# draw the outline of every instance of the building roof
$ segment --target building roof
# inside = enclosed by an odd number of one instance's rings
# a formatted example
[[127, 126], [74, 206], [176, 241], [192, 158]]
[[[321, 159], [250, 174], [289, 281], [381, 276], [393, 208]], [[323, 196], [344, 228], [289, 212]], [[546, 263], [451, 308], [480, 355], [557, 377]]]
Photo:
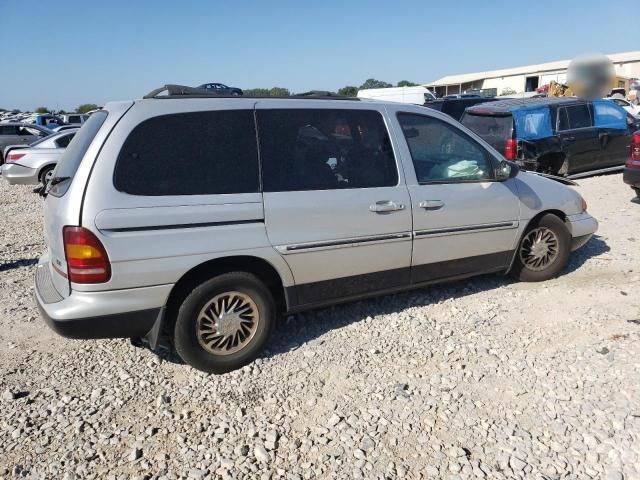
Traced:
[[[434, 81], [423, 85], [427, 87], [431, 87], [462, 84], [484, 79], [509, 76], [520, 75], [531, 73], [547, 71], [566, 70], [572, 60], [557, 61], [499, 70], [495, 70], [465, 74], [446, 76]], [[634, 62], [640, 62], [640, 51], [627, 52], [607, 55], [614, 64]]]

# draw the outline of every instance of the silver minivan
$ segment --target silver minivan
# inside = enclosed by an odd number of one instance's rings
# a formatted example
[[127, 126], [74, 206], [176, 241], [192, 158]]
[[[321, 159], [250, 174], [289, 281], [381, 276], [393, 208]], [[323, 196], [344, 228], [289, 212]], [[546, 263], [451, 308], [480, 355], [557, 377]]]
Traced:
[[587, 213], [585, 201], [571, 188], [539, 175], [521, 171], [480, 138], [447, 116], [428, 108], [398, 103], [317, 97], [290, 98], [208, 97], [192, 95], [156, 95], [157, 91], [141, 100], [111, 103], [91, 116], [66, 150], [50, 182], [45, 205], [45, 227], [48, 249], [39, 262], [35, 277], [37, 302], [47, 323], [59, 334], [72, 338], [143, 337], [154, 349], [162, 337], [171, 339], [178, 354], [191, 366], [207, 372], [227, 372], [253, 360], [267, 341], [278, 315], [490, 272], [508, 272], [521, 281], [543, 281], [559, 275], [567, 263], [571, 251], [585, 244], [597, 228], [597, 221]]

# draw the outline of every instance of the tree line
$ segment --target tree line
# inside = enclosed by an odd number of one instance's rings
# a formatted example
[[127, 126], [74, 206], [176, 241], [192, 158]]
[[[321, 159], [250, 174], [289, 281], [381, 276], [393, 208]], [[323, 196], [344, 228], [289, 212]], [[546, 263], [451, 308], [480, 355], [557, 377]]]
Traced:
[[89, 112], [89, 111], [98, 109], [100, 107], [96, 104], [89, 103], [87, 104], [83, 104], [77, 107], [74, 112], [69, 112], [62, 110], [55, 111], [44, 106], [40, 106], [34, 110], [34, 113], [44, 114], [49, 113], [65, 114], [70, 113], [76, 113], [83, 114]]
[[[394, 87], [393, 83], [390, 83], [372, 78], [369, 78], [359, 86], [354, 86], [348, 85], [337, 90], [338, 95], [356, 97], [358, 90], [380, 88], [387, 88]], [[259, 88], [245, 89], [243, 94], [250, 96], [271, 96], [275, 97], [280, 96], [288, 96], [293, 93], [288, 89], [283, 87], [273, 87], [271, 88]], [[419, 84], [406, 80], [400, 80], [395, 86], [398, 87], [403, 87], [418, 86]]]
[[[359, 86], [348, 85], [338, 89], [337, 93], [342, 96], [348, 96], [353, 97], [357, 96], [358, 90], [380, 88], [387, 88], [394, 87], [393, 84], [380, 80], [369, 78]], [[288, 96], [293, 93], [287, 88], [283, 87], [272, 87], [270, 88], [253, 88], [244, 90], [244, 94], [248, 96], [256, 96], [271, 97]], [[98, 105], [89, 103], [90, 104], [83, 104], [77, 107], [74, 112], [68, 112], [61, 110], [54, 112], [47, 107], [43, 106], [37, 108], [34, 113], [56, 113], [60, 114], [73, 113], [85, 113], [92, 110], [99, 109]], [[406, 80], [401, 80], [395, 86], [400, 87], [418, 86], [419, 84]]]

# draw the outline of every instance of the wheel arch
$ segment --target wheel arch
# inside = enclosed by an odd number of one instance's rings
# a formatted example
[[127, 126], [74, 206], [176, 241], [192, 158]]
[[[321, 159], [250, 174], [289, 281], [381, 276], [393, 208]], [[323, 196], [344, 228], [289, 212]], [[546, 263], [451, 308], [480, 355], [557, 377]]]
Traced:
[[217, 275], [237, 271], [251, 273], [263, 281], [272, 294], [278, 311], [283, 311], [287, 310], [287, 304], [283, 280], [281, 275], [273, 264], [264, 258], [248, 255], [238, 255], [213, 259], [200, 264], [187, 271], [176, 283], [169, 294], [165, 307], [165, 326], [170, 328], [175, 322], [178, 310], [183, 301], [196, 286]]
[[538, 157], [538, 163], [539, 167], [543, 172], [547, 172], [553, 175], [566, 175], [568, 172], [568, 165], [567, 160], [568, 158], [566, 152], [555, 150], [549, 151], [542, 154]]

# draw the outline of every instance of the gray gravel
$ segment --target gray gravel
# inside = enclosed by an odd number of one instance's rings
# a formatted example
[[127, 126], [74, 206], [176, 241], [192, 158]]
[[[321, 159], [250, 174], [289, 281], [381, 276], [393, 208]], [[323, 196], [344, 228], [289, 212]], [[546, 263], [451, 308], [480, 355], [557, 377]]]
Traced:
[[563, 277], [541, 284], [517, 284], [499, 274], [284, 318], [266, 354], [250, 366], [223, 376], [209, 376], [131, 345], [127, 340], [73, 341], [58, 337], [45, 327], [32, 300], [32, 277], [37, 256], [42, 253], [41, 200], [26, 187], [0, 186], [0, 478], [110, 479], [123, 478], [193, 479], [426, 478], [558, 478], [639, 479], [640, 475], [640, 206], [618, 175], [581, 180], [579, 190], [602, 225], [598, 236], [575, 255]]

